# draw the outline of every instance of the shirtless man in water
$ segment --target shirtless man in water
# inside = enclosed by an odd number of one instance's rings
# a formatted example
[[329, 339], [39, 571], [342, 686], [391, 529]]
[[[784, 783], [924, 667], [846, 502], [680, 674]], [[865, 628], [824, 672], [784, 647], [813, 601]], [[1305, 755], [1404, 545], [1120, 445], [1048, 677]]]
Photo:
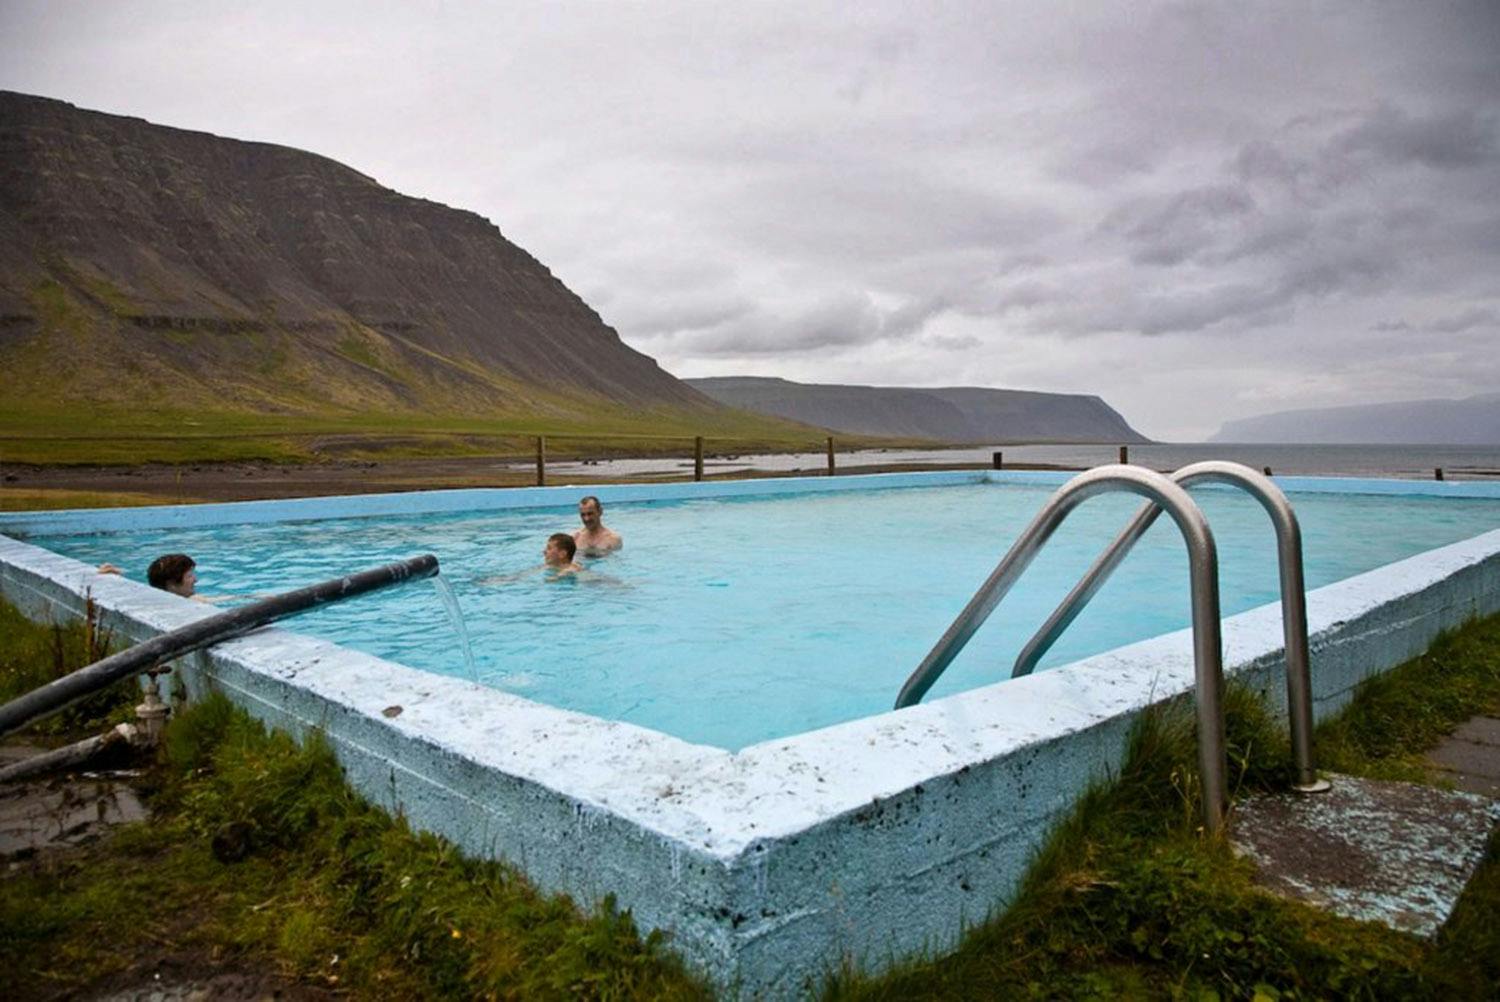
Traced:
[[579, 549], [587, 556], [598, 556], [620, 548], [623, 544], [620, 535], [602, 524], [602, 504], [596, 496], [586, 496], [579, 501], [579, 515], [584, 527], [574, 533], [573, 538]]

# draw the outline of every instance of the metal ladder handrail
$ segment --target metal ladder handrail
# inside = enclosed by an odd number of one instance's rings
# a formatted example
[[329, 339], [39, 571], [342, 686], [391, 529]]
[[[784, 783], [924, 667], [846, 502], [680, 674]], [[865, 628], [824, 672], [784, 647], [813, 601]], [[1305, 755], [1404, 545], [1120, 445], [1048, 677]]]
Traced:
[[894, 708], [900, 709], [918, 702], [1007, 593], [1060, 524], [1081, 502], [1103, 493], [1122, 490], [1144, 496], [1170, 513], [1181, 531], [1188, 549], [1192, 611], [1196, 714], [1199, 735], [1198, 752], [1206, 829], [1211, 835], [1221, 830], [1227, 801], [1224, 723], [1222, 704], [1222, 658], [1216, 546], [1207, 519], [1184, 489], [1164, 475], [1141, 467], [1108, 464], [1077, 475], [1052, 495], [901, 689]]
[[[1271, 519], [1277, 540], [1290, 731], [1298, 778], [1294, 788], [1304, 794], [1328, 790], [1328, 782], [1317, 777], [1312, 746], [1312, 706], [1303, 559], [1300, 528], [1295, 512], [1285, 494], [1267, 477], [1241, 464], [1225, 461], [1203, 461], [1179, 469], [1169, 478], [1184, 488], [1201, 483], [1217, 483], [1242, 488], [1259, 502]], [[1030, 674], [1049, 649], [1084, 608], [1163, 511], [1156, 503], [1148, 501], [1089, 569], [1017, 656], [1011, 677]]]

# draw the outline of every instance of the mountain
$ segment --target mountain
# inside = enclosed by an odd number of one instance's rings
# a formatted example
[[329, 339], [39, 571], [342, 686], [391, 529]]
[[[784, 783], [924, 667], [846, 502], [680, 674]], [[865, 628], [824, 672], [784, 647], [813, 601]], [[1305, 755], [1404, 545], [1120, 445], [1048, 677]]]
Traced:
[[588, 416], [600, 407], [723, 415], [723, 409], [620, 341], [616, 332], [539, 262], [479, 215], [398, 193], [331, 159], [286, 147], [229, 139], [76, 108], [61, 101], [0, 91], [0, 408], [9, 413], [88, 407], [91, 413], [159, 408], [227, 412]]
[[1147, 441], [1099, 397], [971, 387], [937, 389], [810, 384], [760, 377], [716, 377], [686, 380], [690, 385], [727, 406], [851, 433], [878, 436], [924, 438], [950, 442], [991, 443], [1066, 443], [1075, 442], [1142, 443]]
[[1225, 423], [1209, 441], [1267, 443], [1340, 444], [1500, 445], [1500, 392], [1459, 399], [1440, 399], [1277, 412]]

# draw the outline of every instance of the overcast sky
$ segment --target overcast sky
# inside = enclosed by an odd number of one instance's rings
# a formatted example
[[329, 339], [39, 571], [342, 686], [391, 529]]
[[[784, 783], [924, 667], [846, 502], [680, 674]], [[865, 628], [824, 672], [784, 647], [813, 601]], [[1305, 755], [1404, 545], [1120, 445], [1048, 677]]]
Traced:
[[747, 374], [882, 385], [975, 385], [1100, 394], [1146, 435], [1182, 441], [1208, 436], [1225, 420], [1274, 410], [1496, 392], [1500, 372], [1500, 2], [916, 4], [603, 3], [599, 4], [0, 2], [0, 86], [170, 125], [290, 145], [336, 158], [392, 188], [484, 214], [582, 296], [629, 342], [680, 376]]

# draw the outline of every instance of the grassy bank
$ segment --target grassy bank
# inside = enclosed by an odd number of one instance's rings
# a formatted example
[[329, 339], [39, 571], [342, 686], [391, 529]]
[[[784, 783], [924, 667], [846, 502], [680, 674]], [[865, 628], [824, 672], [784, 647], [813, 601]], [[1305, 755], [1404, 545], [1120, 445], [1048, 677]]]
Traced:
[[[563, 417], [497, 415], [490, 418], [407, 414], [336, 414], [299, 416], [201, 411], [45, 412], [0, 409], [0, 462], [40, 465], [88, 465], [257, 461], [308, 462], [323, 458], [384, 458], [488, 456], [530, 456], [536, 435], [547, 436], [549, 454], [597, 458], [691, 452], [694, 437], [705, 436], [710, 450], [740, 452], [821, 449], [826, 433], [810, 427], [729, 409], [698, 413], [668, 410], [647, 413], [602, 406]], [[850, 444], [894, 444], [887, 441], [848, 436]]]
[[[217, 699], [180, 713], [146, 785], [155, 817], [74, 856], [34, 859], [0, 884], [0, 996], [39, 997], [148, 971], [165, 943], [210, 965], [271, 965], [305, 983], [346, 989], [358, 997], [700, 998], [707, 991], [679, 968], [657, 937], [639, 938], [629, 919], [607, 907], [584, 914], [562, 899], [541, 897], [507, 867], [464, 859], [440, 839], [417, 834], [349, 792], [327, 747], [268, 733]], [[1146, 718], [1116, 784], [1089, 795], [1047, 843], [1014, 906], [968, 936], [958, 953], [875, 978], [843, 971], [826, 986], [830, 998], [1493, 998], [1500, 989], [1500, 853], [1496, 846], [1436, 944], [1280, 901], [1254, 889], [1248, 865], [1199, 833], [1191, 720], [1182, 706]], [[1467, 629], [1366, 688], [1344, 713], [1318, 730], [1321, 758], [1344, 771], [1373, 777], [1425, 775], [1419, 753], [1456, 724], [1477, 712], [1500, 712], [1500, 617]], [[1284, 738], [1253, 699], [1237, 691], [1228, 702], [1232, 777], [1238, 792], [1284, 784], [1290, 768]], [[54, 669], [48, 631], [4, 619], [3, 630], [38, 638], [28, 654], [5, 651], [1, 675], [10, 677], [16, 657], [33, 662], [29, 678]]]

